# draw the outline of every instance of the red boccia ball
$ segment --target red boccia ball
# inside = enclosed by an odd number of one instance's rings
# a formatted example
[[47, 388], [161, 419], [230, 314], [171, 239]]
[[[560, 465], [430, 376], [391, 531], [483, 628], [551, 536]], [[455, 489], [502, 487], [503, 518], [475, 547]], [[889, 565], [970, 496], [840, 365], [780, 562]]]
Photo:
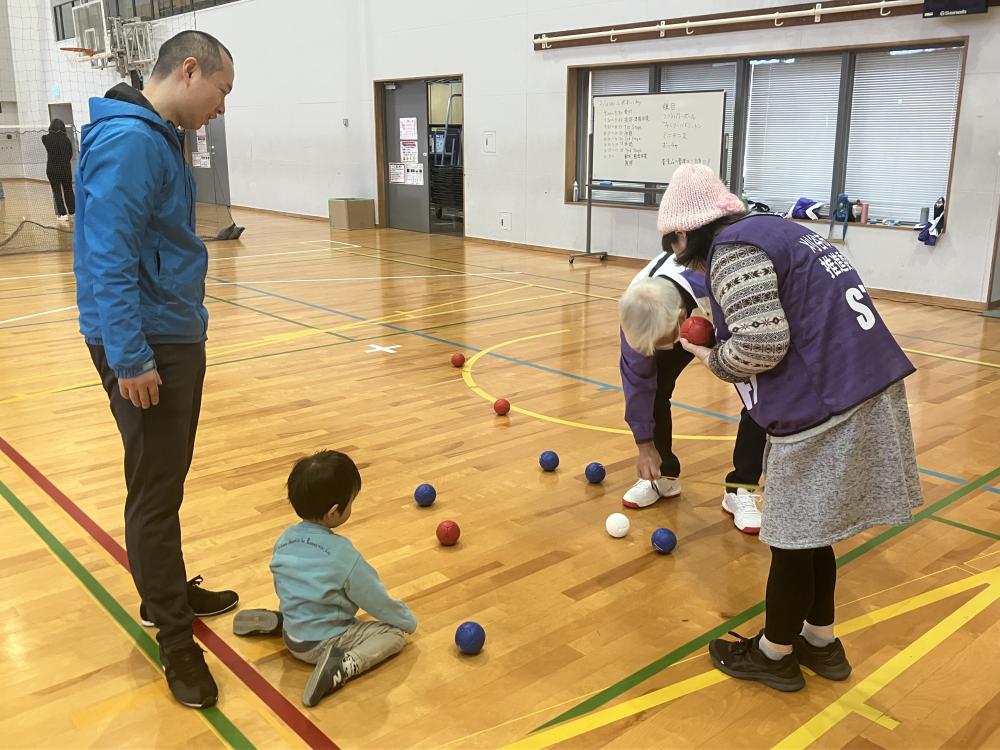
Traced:
[[711, 347], [715, 344], [714, 330], [712, 324], [706, 318], [695, 316], [687, 318], [680, 328], [680, 336], [695, 345]]
[[447, 520], [440, 523], [436, 530], [436, 534], [439, 541], [442, 546], [452, 546], [456, 544], [460, 536], [460, 529], [457, 523], [451, 520]]

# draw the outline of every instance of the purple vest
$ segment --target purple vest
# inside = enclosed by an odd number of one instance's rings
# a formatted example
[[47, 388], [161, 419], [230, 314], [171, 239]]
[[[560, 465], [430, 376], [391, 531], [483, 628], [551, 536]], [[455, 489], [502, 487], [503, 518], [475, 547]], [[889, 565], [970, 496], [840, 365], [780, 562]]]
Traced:
[[[880, 317], [859, 276], [847, 258], [816, 233], [777, 215], [751, 216], [720, 231], [707, 258], [709, 280], [716, 247], [725, 244], [752, 244], [765, 252], [775, 266], [780, 300], [787, 316], [791, 339], [789, 351], [777, 367], [754, 376], [747, 382], [736, 386], [753, 419], [775, 437], [800, 433], [858, 405], [916, 371]], [[717, 340], [722, 343], [731, 336], [718, 301], [709, 289]]]

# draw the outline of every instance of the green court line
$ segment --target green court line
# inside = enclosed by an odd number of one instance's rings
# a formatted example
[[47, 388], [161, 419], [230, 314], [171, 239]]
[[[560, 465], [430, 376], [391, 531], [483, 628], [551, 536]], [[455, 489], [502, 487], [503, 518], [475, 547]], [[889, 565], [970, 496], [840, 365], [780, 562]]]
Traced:
[[[588, 713], [614, 699], [668, 667], [706, 646], [708, 642], [743, 624], [764, 611], [764, 601], [760, 601], [722, 624], [688, 642], [655, 661], [536, 728], [533, 733]], [[958, 500], [992, 482], [1000, 476], [1000, 465], [988, 473], [964, 485], [943, 499], [929, 506], [912, 517], [914, 523], [934, 516], [936, 512], [952, 504]], [[890, 528], [841, 556], [837, 561], [839, 568], [889, 540], [908, 528], [911, 524]]]
[[[77, 559], [16, 496], [1, 480], [0, 493], [11, 507], [42, 540], [62, 563], [70, 570], [87, 590], [158, 667], [162, 667], [159, 660], [158, 645], [143, 629]], [[256, 750], [254, 746], [218, 707], [201, 710], [201, 713], [228, 745], [236, 750]]]
[[989, 531], [968, 525], [943, 517], [931, 514], [930, 519], [944, 524], [989, 538], [996, 541], [1000, 541], [1000, 535]]

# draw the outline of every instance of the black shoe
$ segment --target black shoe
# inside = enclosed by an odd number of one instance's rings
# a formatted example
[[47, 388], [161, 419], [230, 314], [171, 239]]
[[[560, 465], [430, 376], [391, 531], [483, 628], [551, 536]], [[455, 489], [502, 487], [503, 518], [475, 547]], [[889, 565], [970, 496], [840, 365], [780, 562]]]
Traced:
[[177, 701], [186, 706], [196, 708], [207, 708], [215, 705], [218, 698], [218, 688], [204, 660], [204, 652], [193, 641], [181, 646], [169, 648], [160, 647], [160, 660], [170, 689]]
[[[187, 598], [195, 616], [200, 617], [211, 616], [221, 614], [235, 608], [239, 602], [239, 598], [236, 592], [228, 590], [216, 592], [206, 590], [199, 587], [204, 579], [199, 575], [187, 582]], [[145, 627], [155, 627], [155, 622], [149, 619], [145, 605], [143, 602], [140, 606], [140, 620]]]
[[729, 633], [740, 640], [734, 642], [717, 639], [710, 642], [709, 651], [714, 667], [734, 678], [760, 682], [774, 689], [785, 692], [793, 692], [804, 688], [805, 682], [794, 652], [778, 660], [772, 660], [761, 651], [759, 644], [762, 632], [752, 639], [748, 639], [734, 632]]
[[304, 705], [308, 707], [314, 706], [324, 697], [337, 690], [346, 682], [347, 676], [343, 666], [343, 660], [344, 652], [331, 644], [325, 650], [318, 661], [305, 687], [302, 700]]
[[852, 668], [847, 659], [845, 651], [839, 637], [826, 646], [818, 647], [813, 645], [804, 636], [798, 635], [793, 644], [795, 656], [800, 664], [807, 667], [824, 678], [836, 681], [846, 680], [850, 676]]
[[282, 633], [283, 619], [281, 612], [264, 609], [244, 609], [236, 614], [233, 623], [233, 631], [236, 636], [268, 635], [276, 635]]

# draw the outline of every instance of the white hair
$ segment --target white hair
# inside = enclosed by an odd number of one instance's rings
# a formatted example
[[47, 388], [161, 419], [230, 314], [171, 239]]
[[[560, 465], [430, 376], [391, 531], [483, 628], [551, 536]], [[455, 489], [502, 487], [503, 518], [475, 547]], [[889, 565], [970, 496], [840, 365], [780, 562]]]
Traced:
[[638, 352], [647, 356], [654, 355], [658, 342], [667, 341], [675, 344], [679, 339], [680, 315], [685, 306], [679, 288], [667, 278], [639, 278], [629, 286], [619, 301], [619, 313], [622, 330], [629, 345]]

